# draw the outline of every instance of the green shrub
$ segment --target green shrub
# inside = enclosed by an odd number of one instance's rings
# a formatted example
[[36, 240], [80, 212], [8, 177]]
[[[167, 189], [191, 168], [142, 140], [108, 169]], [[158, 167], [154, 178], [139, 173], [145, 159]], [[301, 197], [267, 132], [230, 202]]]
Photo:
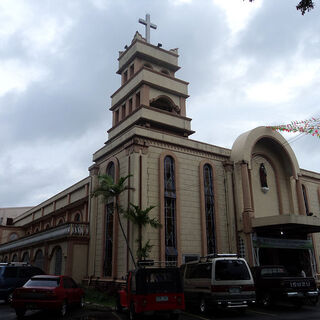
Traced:
[[95, 304], [112, 307], [115, 306], [116, 299], [115, 295], [110, 294], [107, 292], [97, 288], [87, 287], [88, 288], [84, 288], [85, 294], [85, 298], [86, 302], [93, 304]]

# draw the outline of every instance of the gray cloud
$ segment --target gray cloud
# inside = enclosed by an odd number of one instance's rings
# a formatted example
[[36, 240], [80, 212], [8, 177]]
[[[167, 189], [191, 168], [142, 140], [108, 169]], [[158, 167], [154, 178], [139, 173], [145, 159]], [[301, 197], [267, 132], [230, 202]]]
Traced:
[[[62, 1], [50, 1], [30, 1], [26, 4], [34, 15], [34, 21], [25, 21], [29, 14], [21, 15], [21, 25], [8, 37], [1, 39], [0, 63], [9, 60], [19, 61], [21, 67], [32, 67], [40, 71], [40, 76], [32, 78], [24, 90], [11, 90], [0, 97], [0, 206], [35, 205], [88, 175], [86, 170], [91, 164], [91, 156], [107, 139], [107, 130], [111, 127], [110, 96], [120, 85], [120, 77], [116, 75], [118, 51], [130, 43], [136, 30], [144, 35], [144, 28], [136, 21], [148, 12], [159, 28], [150, 35], [153, 43], [162, 43], [165, 49], [179, 47], [181, 70], [176, 74], [180, 78], [190, 82], [187, 115], [193, 118], [192, 126], [196, 133], [192, 138], [229, 148], [239, 134], [258, 125], [265, 125], [294, 120], [296, 116], [304, 117], [319, 114], [319, 76], [315, 76], [310, 83], [295, 90], [295, 99], [282, 102], [258, 101], [248, 98], [248, 92], [263, 81], [275, 81], [271, 72], [278, 66], [282, 66], [282, 72], [290, 74], [297, 66], [312, 62], [317, 63], [320, 49], [319, 35], [314, 31], [319, 29], [320, 11], [316, 9], [302, 18], [291, 1], [262, 1], [262, 6], [254, 12], [246, 28], [236, 34], [233, 38], [222, 9], [209, 0], [194, 1], [178, 5], [171, 1], [112, 1]], [[294, 147], [299, 163], [304, 168], [319, 171], [319, 157], [316, 152], [317, 138], [307, 137], [294, 142]], [[57, 29], [50, 39], [50, 31], [41, 43], [41, 27], [45, 28], [50, 21]], [[242, 4], [249, 9], [252, 4], [246, 1]], [[0, 74], [0, 93], [2, 83]]]

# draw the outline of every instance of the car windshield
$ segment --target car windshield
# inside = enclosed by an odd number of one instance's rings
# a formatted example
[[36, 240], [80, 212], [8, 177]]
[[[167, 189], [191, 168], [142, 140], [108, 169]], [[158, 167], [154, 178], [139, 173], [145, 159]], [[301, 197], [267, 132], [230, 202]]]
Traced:
[[179, 269], [174, 268], [170, 269], [170, 268], [164, 269], [166, 268], [160, 269], [153, 269], [143, 269], [137, 273], [136, 282], [137, 280], [137, 291], [148, 293], [158, 293], [162, 292], [163, 293], [168, 292], [166, 293], [180, 292], [182, 291], [181, 278], [180, 274]]
[[266, 277], [283, 277], [288, 276], [288, 274], [286, 270], [282, 267], [274, 267], [270, 268], [265, 268], [261, 269], [261, 276]]
[[29, 282], [28, 280], [24, 286], [25, 287], [58, 287], [60, 283], [60, 278], [43, 278], [39, 279], [35, 278], [37, 279], [30, 279]]
[[215, 266], [215, 278], [217, 281], [228, 280], [250, 280], [250, 276], [247, 265], [246, 265], [244, 261], [240, 260], [217, 260]]

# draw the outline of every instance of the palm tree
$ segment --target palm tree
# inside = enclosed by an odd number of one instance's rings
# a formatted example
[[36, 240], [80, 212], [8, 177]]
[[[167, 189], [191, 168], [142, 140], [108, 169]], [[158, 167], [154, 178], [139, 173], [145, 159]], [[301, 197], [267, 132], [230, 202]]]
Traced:
[[104, 197], [105, 201], [107, 202], [110, 198], [115, 197], [117, 201], [116, 202], [116, 206], [119, 206], [118, 199], [121, 193], [132, 188], [125, 185], [125, 181], [132, 175], [129, 175], [125, 177], [120, 177], [119, 181], [118, 183], [114, 183], [113, 178], [110, 176], [106, 174], [102, 175], [98, 175], [99, 182], [99, 187], [96, 188], [92, 195], [96, 197], [100, 195]]
[[151, 241], [149, 239], [143, 247], [142, 244], [142, 228], [148, 225], [156, 229], [161, 227], [160, 222], [155, 218], [150, 218], [149, 213], [156, 206], [150, 206], [142, 211], [141, 207], [130, 203], [130, 207], [127, 211], [123, 212], [124, 217], [133, 222], [132, 223], [138, 227], [138, 239], [137, 237], [138, 247], [137, 254], [138, 260], [144, 259], [148, 257], [152, 247], [149, 242]]
[[98, 176], [99, 182], [99, 186], [93, 191], [92, 196], [97, 197], [102, 195], [106, 203], [107, 203], [110, 198], [115, 198], [115, 205], [119, 224], [123, 235], [125, 240], [133, 262], [136, 268], [136, 264], [126, 235], [123, 228], [120, 218], [119, 212], [124, 212], [119, 203], [119, 196], [123, 191], [134, 189], [124, 184], [131, 175], [124, 177], [120, 177], [118, 183], [115, 183], [112, 177], [106, 174]]

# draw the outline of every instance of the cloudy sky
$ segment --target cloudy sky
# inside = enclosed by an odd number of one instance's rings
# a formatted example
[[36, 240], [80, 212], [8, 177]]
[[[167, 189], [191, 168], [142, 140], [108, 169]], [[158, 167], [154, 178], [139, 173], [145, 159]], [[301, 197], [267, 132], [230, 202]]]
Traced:
[[[120, 85], [120, 76], [116, 75], [118, 51], [131, 41], [136, 30], [144, 36], [144, 27], [137, 21], [148, 13], [159, 29], [151, 31], [151, 43], [162, 43], [164, 49], [179, 48], [181, 70], [177, 73], [177, 77], [190, 82], [187, 115], [193, 119], [191, 128], [197, 132], [190, 138], [229, 148], [240, 133], [261, 125], [274, 125], [320, 116], [320, 6], [303, 16], [295, 8], [296, 0], [255, 0], [254, 4], [244, 0], [29, 0], [0, 0], [0, 207], [36, 205], [87, 176], [93, 153], [107, 140], [107, 130], [111, 127], [110, 96]], [[309, 136], [291, 134], [286, 136], [296, 154], [300, 167], [313, 171], [320, 171], [319, 139]]]

